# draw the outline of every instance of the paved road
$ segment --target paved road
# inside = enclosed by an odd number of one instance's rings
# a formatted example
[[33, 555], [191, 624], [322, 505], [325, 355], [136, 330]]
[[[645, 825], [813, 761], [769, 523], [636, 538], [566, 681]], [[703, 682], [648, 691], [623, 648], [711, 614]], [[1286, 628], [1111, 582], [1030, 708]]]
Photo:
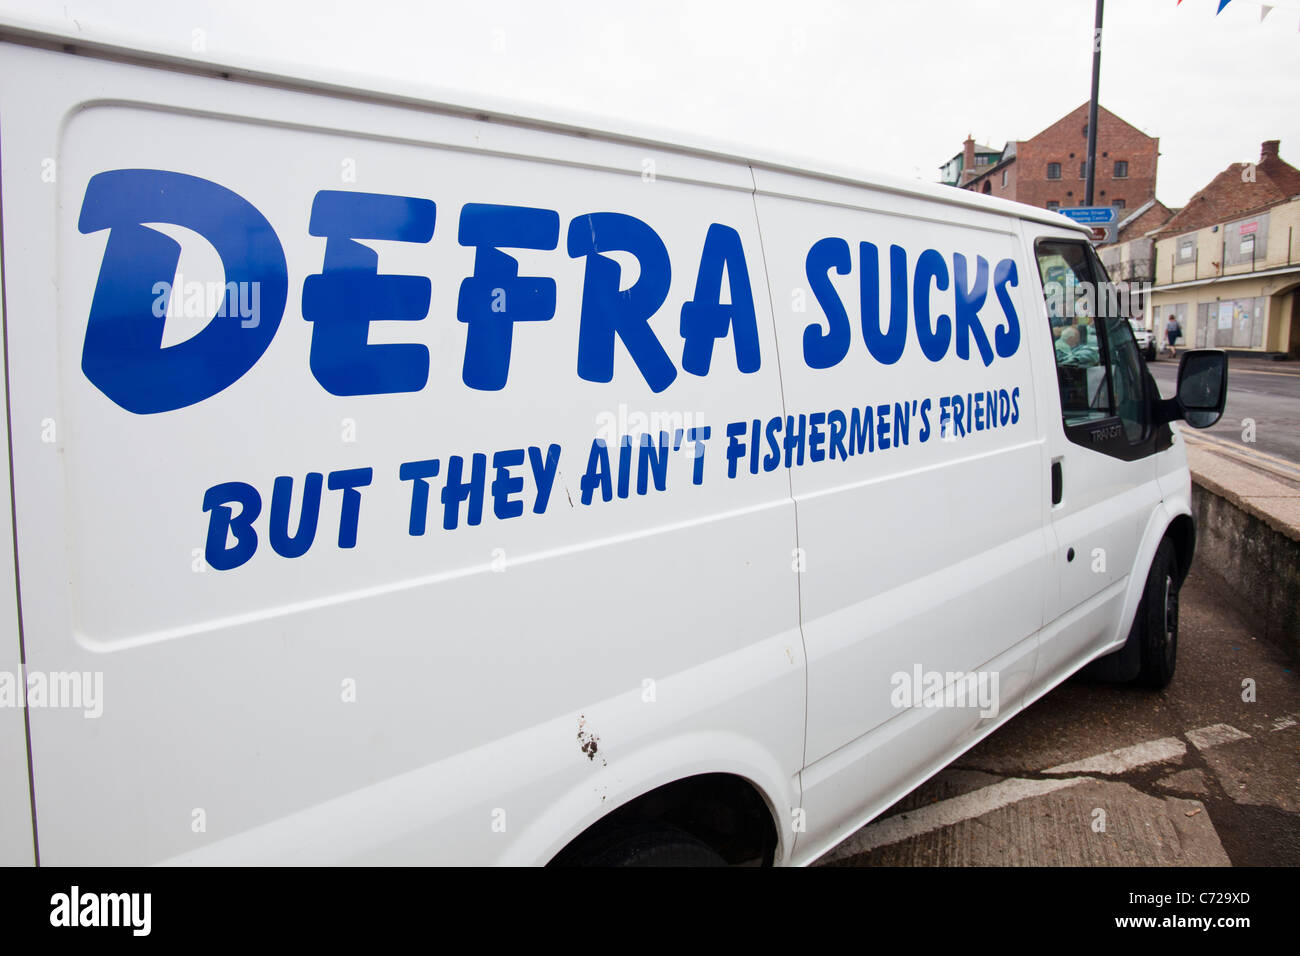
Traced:
[[[1214, 427], [1204, 430], [1184, 429], [1194, 437], [1202, 436], [1217, 447], [1230, 446], [1239, 452], [1254, 456], [1267, 463], [1270, 457], [1291, 463], [1296, 477], [1300, 477], [1300, 363], [1232, 361], [1229, 368], [1229, 394], [1224, 416]], [[1174, 394], [1178, 364], [1176, 360], [1165, 359], [1148, 364], [1164, 398]], [[1243, 441], [1243, 437], [1249, 438], [1246, 419], [1254, 421], [1254, 442]]]
[[[1216, 591], [1213, 578], [1194, 569], [1182, 592], [1179, 660], [1173, 683], [1160, 694], [1076, 677], [1056, 689], [822, 859], [821, 864], [848, 866], [1059, 865], [1300, 865], [1300, 679], [1279, 651], [1259, 640]], [[1254, 701], [1243, 700], [1243, 681], [1253, 681]]]

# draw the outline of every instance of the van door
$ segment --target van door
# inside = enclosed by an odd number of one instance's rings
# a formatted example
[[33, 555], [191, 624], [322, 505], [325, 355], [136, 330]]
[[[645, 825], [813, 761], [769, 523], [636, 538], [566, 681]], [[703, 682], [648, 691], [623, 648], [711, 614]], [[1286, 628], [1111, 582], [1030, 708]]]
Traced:
[[1048, 623], [1041, 638], [1034, 682], [1039, 691], [1057, 684], [1117, 637], [1126, 589], [1144, 530], [1160, 500], [1153, 458], [1164, 435], [1150, 424], [1146, 375], [1131, 328], [1122, 316], [1104, 270], [1089, 243], [1076, 237], [1038, 233], [1029, 239], [1037, 266], [1035, 279], [1045, 307], [1028, 333], [1052, 344], [1059, 387], [1040, 392], [1050, 458], [1050, 522], [1055, 542], [1053, 562], [1057, 586], [1049, 596]]
[[760, 423], [740, 441], [761, 446], [760, 462], [745, 453], [742, 468], [788, 468], [798, 519], [801, 616], [808, 657], [808, 724], [804, 792], [810, 852], [856, 827], [869, 808], [888, 804], [908, 783], [929, 774], [986, 727], [1017, 709], [1031, 674], [1047, 557], [1041, 498], [1045, 491], [1044, 455], [1035, 412], [1031, 362], [1018, 319], [1028, 263], [1020, 259], [1019, 224], [1005, 216], [757, 169], [757, 203], [772, 291], [787, 413], [784, 421]]

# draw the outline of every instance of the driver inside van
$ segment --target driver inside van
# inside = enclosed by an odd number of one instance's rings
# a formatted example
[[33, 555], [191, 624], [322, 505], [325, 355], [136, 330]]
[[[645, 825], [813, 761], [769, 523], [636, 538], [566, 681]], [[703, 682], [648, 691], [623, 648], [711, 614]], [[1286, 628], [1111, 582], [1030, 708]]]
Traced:
[[1062, 328], [1055, 344], [1057, 364], [1062, 366], [1091, 367], [1098, 365], [1099, 359], [1095, 333], [1091, 332], [1087, 326], [1077, 326], [1067, 325]]

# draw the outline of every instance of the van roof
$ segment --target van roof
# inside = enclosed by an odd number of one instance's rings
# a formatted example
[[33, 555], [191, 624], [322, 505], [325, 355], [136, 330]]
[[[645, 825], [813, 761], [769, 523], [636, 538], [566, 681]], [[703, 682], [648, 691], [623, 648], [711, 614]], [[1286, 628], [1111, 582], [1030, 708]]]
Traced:
[[276, 85], [290, 85], [351, 97], [362, 97], [512, 124], [579, 134], [611, 141], [683, 151], [715, 159], [847, 183], [1049, 224], [1089, 234], [1088, 229], [1055, 212], [938, 183], [910, 180], [798, 154], [749, 147], [599, 115], [437, 87], [400, 76], [351, 70], [331, 64], [314, 64], [227, 50], [196, 57], [183, 43], [168, 44], [129, 25], [116, 29], [76, 21], [65, 5], [20, 5], [21, 11], [0, 9], [0, 39], [122, 61], [158, 65], [200, 74], [234, 77]]

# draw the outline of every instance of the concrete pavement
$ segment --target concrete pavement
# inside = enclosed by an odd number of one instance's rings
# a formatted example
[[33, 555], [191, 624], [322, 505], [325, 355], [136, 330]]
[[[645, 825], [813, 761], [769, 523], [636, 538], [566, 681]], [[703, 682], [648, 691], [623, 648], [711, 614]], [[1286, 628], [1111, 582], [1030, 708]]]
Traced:
[[1212, 577], [1195, 568], [1183, 589], [1178, 670], [1170, 687], [1158, 693], [1076, 677], [1055, 690], [820, 860], [820, 865], [863, 866], [896, 865], [931, 866], [992, 865], [1088, 866], [1135, 865], [1167, 866], [1300, 865], [1300, 680], [1278, 649], [1254, 636], [1251, 626], [1233, 609]]

